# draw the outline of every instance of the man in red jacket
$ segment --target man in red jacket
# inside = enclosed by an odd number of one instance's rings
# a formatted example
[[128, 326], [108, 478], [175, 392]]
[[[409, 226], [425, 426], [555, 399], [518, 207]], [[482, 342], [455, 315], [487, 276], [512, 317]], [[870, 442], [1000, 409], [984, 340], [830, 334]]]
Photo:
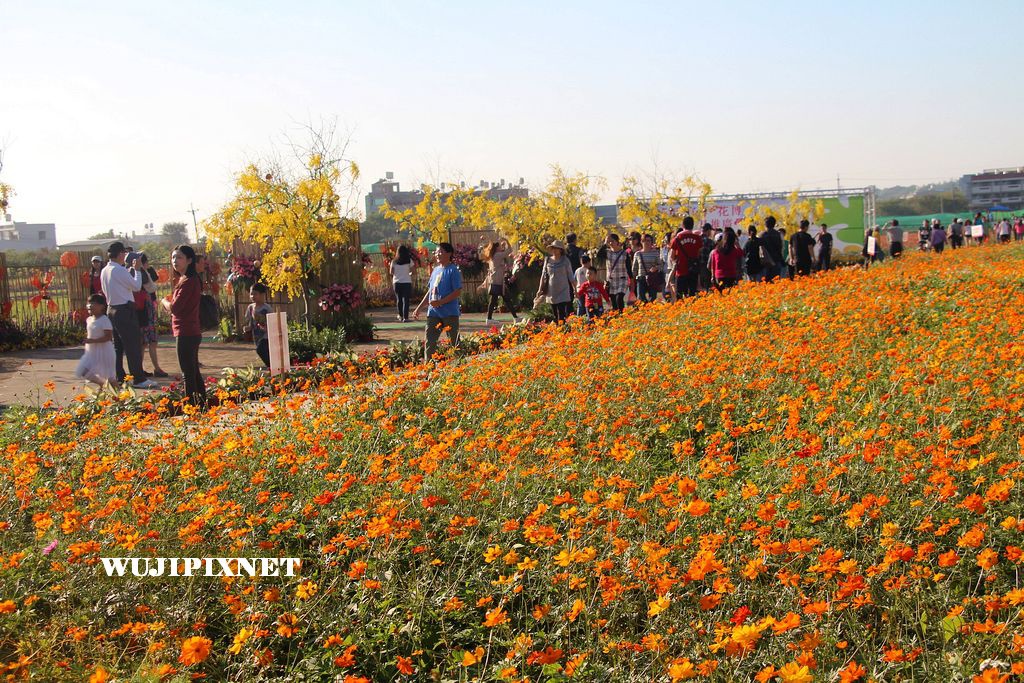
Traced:
[[683, 228], [673, 238], [670, 245], [675, 262], [675, 268], [674, 272], [677, 296], [696, 296], [698, 278], [700, 270], [699, 258], [703, 243], [702, 237], [694, 231], [694, 220], [690, 215], [683, 218]]

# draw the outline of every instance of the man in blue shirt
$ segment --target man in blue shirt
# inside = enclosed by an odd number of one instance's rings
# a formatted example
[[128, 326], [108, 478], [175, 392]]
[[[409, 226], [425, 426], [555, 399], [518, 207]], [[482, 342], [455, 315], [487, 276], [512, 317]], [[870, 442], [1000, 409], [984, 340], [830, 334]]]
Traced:
[[453, 346], [458, 344], [460, 313], [459, 300], [463, 283], [461, 273], [452, 260], [454, 249], [450, 243], [444, 242], [439, 244], [435, 254], [438, 264], [431, 273], [426, 294], [414, 311], [413, 318], [418, 319], [423, 305], [428, 303], [426, 331], [425, 360], [431, 360], [436, 349], [442, 331], [446, 331], [450, 342]]

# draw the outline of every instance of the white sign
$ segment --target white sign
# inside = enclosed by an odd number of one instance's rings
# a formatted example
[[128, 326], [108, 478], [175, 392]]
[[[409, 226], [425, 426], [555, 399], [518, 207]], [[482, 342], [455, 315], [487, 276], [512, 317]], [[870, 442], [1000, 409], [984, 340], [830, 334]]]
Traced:
[[870, 256], [874, 256], [876, 253], [876, 246], [877, 242], [874, 237], [869, 236], [867, 239], [867, 252]]
[[288, 338], [287, 314], [283, 312], [273, 313], [267, 313], [267, 329], [270, 359], [271, 376], [290, 371], [290, 352]]
[[984, 237], [984, 225], [972, 225], [971, 228], [971, 236], [975, 238], [980, 238]]

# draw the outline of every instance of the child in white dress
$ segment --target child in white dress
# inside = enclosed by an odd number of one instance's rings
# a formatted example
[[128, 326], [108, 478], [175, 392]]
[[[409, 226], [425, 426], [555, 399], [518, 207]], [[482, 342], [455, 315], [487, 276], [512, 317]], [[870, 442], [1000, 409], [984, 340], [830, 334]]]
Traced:
[[116, 383], [116, 358], [113, 340], [113, 329], [111, 321], [106, 314], [107, 303], [103, 294], [92, 294], [88, 300], [88, 309], [91, 315], [87, 320], [87, 337], [85, 341], [85, 352], [76, 369], [75, 375], [101, 386]]

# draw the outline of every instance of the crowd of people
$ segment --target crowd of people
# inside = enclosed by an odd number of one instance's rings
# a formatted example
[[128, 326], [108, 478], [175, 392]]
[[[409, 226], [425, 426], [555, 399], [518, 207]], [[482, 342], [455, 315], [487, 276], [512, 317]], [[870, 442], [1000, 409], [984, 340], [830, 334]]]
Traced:
[[[917, 231], [917, 247], [919, 251], [941, 254], [947, 245], [954, 250], [969, 245], [980, 245], [993, 238], [1000, 243], [1024, 240], [1024, 217], [1005, 218], [992, 222], [991, 229], [985, 228], [983, 215], [979, 212], [972, 218], [963, 219], [956, 217], [946, 226], [939, 219], [925, 220]], [[905, 252], [905, 242], [913, 238], [913, 233], [905, 230], [898, 219], [893, 219], [886, 226], [866, 230], [862, 252], [864, 267], [883, 259], [886, 251], [880, 241], [884, 238], [888, 243], [888, 257], [899, 258]]]
[[[145, 254], [135, 252], [121, 242], [114, 242], [108, 247], [106, 264], [99, 256], [92, 257], [89, 286], [86, 350], [76, 369], [76, 375], [100, 386], [123, 384], [130, 375], [134, 388], [147, 389], [158, 386], [151, 377], [168, 377], [167, 373], [160, 367], [157, 353], [156, 306], [160, 305], [170, 312], [172, 333], [176, 339], [176, 350], [187, 397], [195, 405], [205, 404], [206, 396], [197, 353], [202, 339], [199, 315], [202, 285], [197, 270], [198, 257], [190, 245], [179, 245], [170, 255], [175, 282], [170, 296], [158, 301], [156, 284], [158, 277]], [[144, 350], [148, 350], [154, 372], [146, 372], [143, 363]]]
[[[607, 307], [620, 312], [631, 302], [674, 301], [709, 291], [723, 292], [745, 279], [756, 282], [771, 282], [780, 278], [795, 278], [833, 269], [834, 237], [823, 222], [812, 232], [809, 220], [801, 221], [796, 231], [788, 237], [772, 215], [765, 218], [762, 230], [750, 224], [745, 231], [727, 227], [719, 229], [707, 224], [697, 228], [693, 217], [686, 216], [678, 230], [664, 234], [658, 242], [652, 233], [631, 232], [623, 239], [613, 231], [598, 248], [589, 251], [578, 245], [574, 233], [548, 243], [534, 304], [548, 303], [556, 323], [573, 314], [592, 319], [604, 314]], [[427, 315], [425, 358], [432, 358], [443, 331], [452, 344], [458, 343], [462, 274], [453, 262], [454, 248], [450, 243], [441, 243], [434, 254], [437, 262], [430, 275], [427, 291], [411, 317], [418, 319], [425, 306]], [[493, 323], [500, 298], [516, 323], [520, 319], [509, 294], [525, 261], [515, 256], [507, 240], [488, 243], [481, 252], [488, 269], [481, 288], [489, 294], [486, 323]], [[941, 253], [948, 238], [953, 249], [963, 246], [968, 239], [980, 244], [986, 238], [968, 221], [954, 220], [949, 227], [927, 222], [919, 232], [919, 249]], [[883, 230], [879, 228], [867, 230], [862, 253], [865, 266], [883, 257], [882, 232], [887, 240], [890, 256], [897, 257], [903, 252], [904, 232], [895, 219]], [[408, 321], [412, 258], [401, 247], [391, 267], [398, 303], [398, 319]], [[995, 223], [994, 232], [999, 242], [1024, 239], [1024, 219], [1005, 220]]]

